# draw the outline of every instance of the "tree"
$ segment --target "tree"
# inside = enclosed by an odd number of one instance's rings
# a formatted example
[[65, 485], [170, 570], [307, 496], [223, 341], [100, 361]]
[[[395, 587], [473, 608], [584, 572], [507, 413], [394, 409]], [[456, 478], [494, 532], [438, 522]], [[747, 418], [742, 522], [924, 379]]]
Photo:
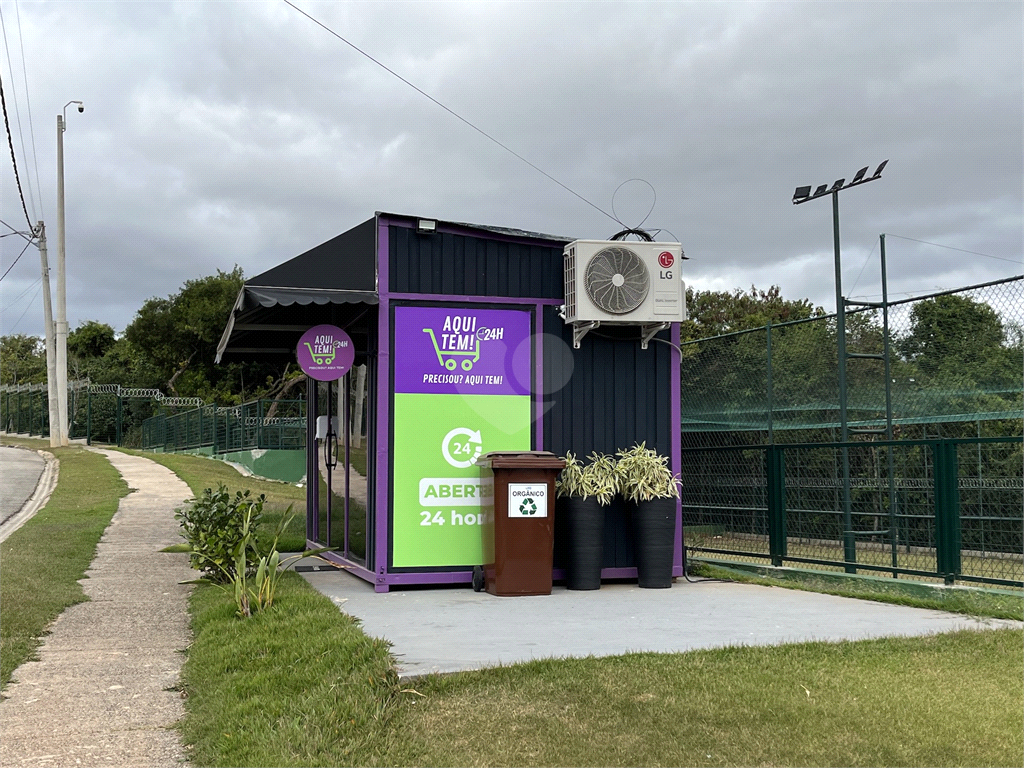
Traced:
[[1005, 333], [999, 314], [989, 305], [967, 296], [947, 295], [916, 303], [911, 312], [911, 331], [898, 345], [900, 353], [907, 359], [915, 363], [922, 377], [933, 378], [978, 378], [978, 374], [993, 373], [992, 357], [1001, 357]]
[[268, 363], [252, 362], [214, 365], [216, 348], [244, 280], [242, 270], [237, 266], [230, 272], [219, 271], [214, 275], [187, 281], [179, 292], [165, 298], [151, 298], [145, 302], [125, 331], [124, 338], [129, 348], [124, 352], [135, 361], [138, 372], [146, 371], [154, 380], [150, 383], [136, 386], [157, 386], [175, 396], [197, 396], [208, 402], [217, 402], [222, 405], [237, 404], [254, 398], [272, 396], [285, 386], [293, 386], [285, 368], [279, 369]]
[[116, 342], [114, 329], [109, 325], [90, 320], [83, 323], [68, 335], [67, 346], [68, 354], [83, 358], [101, 358], [113, 347]]
[[44, 382], [47, 378], [46, 369], [45, 347], [43, 340], [37, 337], [20, 334], [0, 337], [0, 385]]
[[824, 309], [813, 305], [808, 299], [788, 300], [782, 298], [780, 286], [775, 285], [766, 290], [759, 290], [753, 285], [748, 293], [738, 289], [732, 292], [720, 291], [701, 291], [687, 288], [687, 303], [689, 319], [683, 323], [681, 330], [683, 340], [703, 339], [723, 334], [765, 326], [770, 322], [775, 324], [825, 315]]
[[131, 345], [148, 359], [148, 363], [162, 375], [161, 385], [174, 394], [203, 396], [204, 391], [214, 388], [227, 369], [214, 369], [213, 359], [216, 346], [244, 279], [241, 269], [237, 266], [229, 273], [218, 270], [216, 275], [188, 281], [179, 292], [166, 298], [151, 298], [145, 302], [125, 331], [125, 337]]

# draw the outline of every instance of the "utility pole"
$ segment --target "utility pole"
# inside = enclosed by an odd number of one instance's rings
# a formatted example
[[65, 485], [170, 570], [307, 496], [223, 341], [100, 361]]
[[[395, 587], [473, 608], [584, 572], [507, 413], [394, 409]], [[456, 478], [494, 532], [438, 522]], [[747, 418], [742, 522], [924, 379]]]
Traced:
[[[58, 237], [57, 275], [56, 342], [57, 392], [59, 410], [59, 425], [60, 445], [67, 446], [69, 441], [67, 395], [68, 384], [67, 377], [67, 346], [68, 328], [66, 302], [66, 252], [64, 175], [63, 134], [66, 128], [66, 117], [63, 113], [57, 115], [57, 203]], [[64, 107], [64, 113], [69, 105], [77, 103], [79, 112], [84, 112], [84, 106], [81, 101], [69, 101]]]
[[48, 394], [49, 426], [50, 447], [56, 447], [60, 445], [59, 405], [57, 395], [56, 363], [55, 354], [54, 325], [52, 309], [47, 247], [44, 222], [39, 220], [36, 232], [41, 262], [42, 283]]

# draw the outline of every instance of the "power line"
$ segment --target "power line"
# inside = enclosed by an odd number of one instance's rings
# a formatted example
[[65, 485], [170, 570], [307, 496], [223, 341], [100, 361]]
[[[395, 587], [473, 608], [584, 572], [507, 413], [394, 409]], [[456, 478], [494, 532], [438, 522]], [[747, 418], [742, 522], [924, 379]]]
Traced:
[[890, 233], [886, 233], [888, 236], [938, 247], [970, 254], [1008, 262], [1016, 264], [1020, 264], [1022, 260], [1009, 259], [988, 254], [953, 247], [941, 244], [921, 240], [902, 236], [897, 234]]
[[2, 104], [2, 108], [5, 126], [7, 134], [13, 168], [18, 190], [26, 220], [31, 231], [32, 225], [25, 199], [18, 170], [12, 136], [9, 123], [6, 101], [4, 94], [2, 76], [0, 76], [0, 104]]
[[0, 277], [0, 282], [4, 279], [17, 263], [18, 261], [32, 243], [29, 241], [22, 250], [5, 272]]
[[20, 294], [15, 298], [5, 303], [4, 309], [9, 309], [14, 305], [25, 295], [42, 281], [41, 276], [33, 282]]
[[282, 0], [289, 6], [353, 49], [360, 54], [383, 69], [462, 122], [511, 154], [577, 198], [614, 221], [621, 224], [615, 217], [578, 193], [524, 157], [435, 98], [354, 44], [343, 37], [325, 24], [297, 6], [289, 0]]
[[856, 288], [860, 278], [863, 274], [863, 272], [874, 251], [874, 250], [877, 245], [877, 241], [876, 240], [871, 250], [865, 259], [860, 271], [851, 288], [849, 289], [851, 294]]
[[[28, 305], [19, 318], [7, 333], [12, 334], [25, 315], [35, 302], [36, 294], [34, 294]], [[39, 288], [41, 289], [41, 278]], [[38, 295], [38, 289], [37, 292]]]
[[35, 235], [35, 229], [30, 230], [29, 234], [27, 234], [17, 229], [1, 219], [0, 220], [0, 224], [11, 230], [11, 231], [0, 236], [1, 237], [5, 237], [11, 235], [18, 235], [31, 242], [33, 238], [28, 235]]
[[29, 131], [36, 182], [36, 188], [30, 192], [34, 191], [34, 202], [38, 207], [40, 214], [39, 218], [46, 219], [42, 196], [42, 188], [39, 177], [39, 167], [34, 132], [29, 87], [27, 77], [27, 69], [20, 16], [20, 7], [17, 0], [15, 0], [15, 7], [19, 38], [19, 46], [21, 53], [23, 79], [29, 126]]

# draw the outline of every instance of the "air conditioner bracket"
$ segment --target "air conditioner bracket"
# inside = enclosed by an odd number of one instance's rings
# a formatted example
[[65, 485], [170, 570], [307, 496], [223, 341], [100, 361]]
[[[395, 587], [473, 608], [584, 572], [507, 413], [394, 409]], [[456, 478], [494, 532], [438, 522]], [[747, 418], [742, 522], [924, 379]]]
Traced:
[[670, 327], [671, 323], [665, 322], [664, 323], [648, 324], [641, 325], [641, 349], [645, 350], [648, 348], [649, 342], [656, 334]]
[[581, 340], [590, 331], [600, 326], [600, 321], [591, 321], [589, 322], [573, 322], [573, 345], [574, 349], [579, 349]]

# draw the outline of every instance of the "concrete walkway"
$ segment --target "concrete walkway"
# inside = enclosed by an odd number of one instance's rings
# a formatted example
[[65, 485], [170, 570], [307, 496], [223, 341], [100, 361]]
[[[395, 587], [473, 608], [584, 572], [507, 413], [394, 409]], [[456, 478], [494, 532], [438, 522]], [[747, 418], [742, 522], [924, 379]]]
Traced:
[[57, 619], [39, 652], [40, 661], [24, 663], [16, 672], [0, 706], [0, 765], [11, 766], [173, 766], [185, 763], [184, 751], [172, 726], [183, 716], [183, 702], [176, 687], [183, 658], [181, 651], [190, 644], [186, 598], [190, 588], [177, 583], [194, 577], [185, 554], [159, 553], [160, 548], [181, 541], [172, 511], [192, 495], [190, 489], [169, 470], [147, 459], [100, 449], [135, 491], [124, 498], [99, 544], [96, 556], [81, 583], [90, 601], [69, 608]]
[[787, 589], [739, 583], [689, 583], [679, 579], [671, 589], [640, 590], [635, 583], [609, 583], [594, 591], [571, 591], [557, 585], [550, 596], [500, 597], [474, 592], [467, 586], [447, 588], [395, 590], [385, 594], [375, 593], [374, 586], [342, 571], [313, 571], [301, 573], [312, 586], [329, 597], [343, 611], [359, 619], [361, 628], [369, 635], [390, 640], [401, 677], [472, 670], [551, 657], [611, 656], [636, 651], [675, 652], [735, 645], [768, 645], [813, 641], [858, 640], [883, 637], [924, 635], [957, 630], [1023, 626], [1020, 622], [989, 619]]

